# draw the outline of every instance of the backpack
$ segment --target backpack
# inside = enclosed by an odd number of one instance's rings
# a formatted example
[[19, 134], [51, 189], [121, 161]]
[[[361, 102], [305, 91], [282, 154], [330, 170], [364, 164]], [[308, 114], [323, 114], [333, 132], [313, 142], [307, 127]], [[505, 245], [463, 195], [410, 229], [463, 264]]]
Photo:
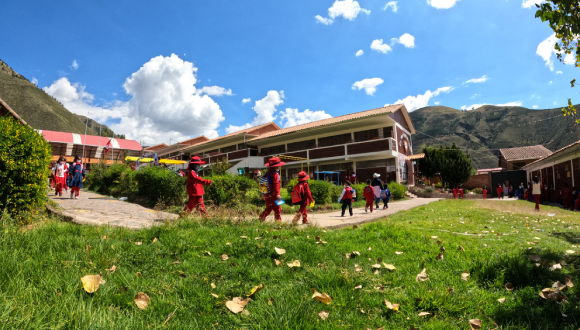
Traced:
[[291, 195], [293, 204], [298, 204], [304, 201], [305, 199], [305, 197], [304, 188], [302, 184], [299, 183], [294, 186], [293, 191]]
[[381, 199], [386, 200], [384, 199], [389, 199], [391, 194], [390, 195], [390, 191], [387, 189], [381, 191]]
[[351, 187], [345, 187], [345, 193], [343, 197], [343, 199], [350, 200], [351, 200], [353, 196], [352, 191], [353, 191]]
[[265, 175], [260, 178], [259, 185], [259, 189], [261, 193], [265, 195], [271, 193], [270, 189], [271, 183], [272, 185], [272, 180], [270, 176], [270, 173], [266, 173]]

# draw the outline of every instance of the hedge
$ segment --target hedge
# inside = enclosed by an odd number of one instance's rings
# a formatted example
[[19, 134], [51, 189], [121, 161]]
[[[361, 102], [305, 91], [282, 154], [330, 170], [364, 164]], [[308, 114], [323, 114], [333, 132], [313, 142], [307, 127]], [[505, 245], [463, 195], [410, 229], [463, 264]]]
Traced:
[[[332, 183], [320, 180], [312, 180], [311, 178], [308, 182], [311, 192], [313, 198], [317, 204], [326, 204], [332, 202], [332, 198], [335, 196], [335, 192], [337, 188], [342, 189], [335, 186]], [[298, 179], [292, 179], [287, 185], [287, 190], [290, 195], [293, 190], [295, 185], [298, 183]], [[338, 194], [340, 195], [340, 191]], [[338, 196], [335, 197], [338, 198]]]

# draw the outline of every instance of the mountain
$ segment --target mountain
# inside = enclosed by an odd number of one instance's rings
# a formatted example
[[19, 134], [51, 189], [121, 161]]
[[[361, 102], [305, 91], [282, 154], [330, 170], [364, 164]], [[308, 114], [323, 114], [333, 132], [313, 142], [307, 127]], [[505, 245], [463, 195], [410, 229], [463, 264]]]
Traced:
[[82, 115], [77, 115], [77, 116], [82, 122], [87, 124], [88, 129], [92, 129], [95, 133], [94, 135], [98, 135], [106, 137], [114, 137], [124, 139], [125, 137], [124, 135], [114, 134], [113, 130], [111, 129], [106, 125], [102, 125], [102, 127], [101, 128], [99, 123], [94, 120], [90, 118], [88, 119], [88, 123], [86, 123], [87, 117]]
[[413, 153], [420, 153], [424, 145], [432, 146], [449, 145], [454, 142], [470, 154], [475, 168], [493, 168], [498, 166], [498, 159], [499, 149], [535, 145], [540, 144], [553, 151], [579, 140], [578, 134], [571, 118], [563, 116], [560, 108], [541, 110], [535, 110], [522, 107], [485, 105], [477, 109], [464, 111], [442, 106], [425, 107], [411, 112], [410, 116], [417, 132], [413, 137]]
[[[80, 117], [66, 109], [62, 104], [15, 71], [0, 59], [0, 97], [19, 115], [29, 124], [35, 129], [56, 131], [85, 134], [85, 123], [82, 116]], [[92, 125], [90, 120], [87, 134], [92, 135], [98, 135], [98, 122]], [[107, 132], [113, 133], [110, 129], [106, 128]], [[105, 126], [103, 124], [103, 131], [105, 131]], [[96, 126], [97, 130], [92, 129]]]

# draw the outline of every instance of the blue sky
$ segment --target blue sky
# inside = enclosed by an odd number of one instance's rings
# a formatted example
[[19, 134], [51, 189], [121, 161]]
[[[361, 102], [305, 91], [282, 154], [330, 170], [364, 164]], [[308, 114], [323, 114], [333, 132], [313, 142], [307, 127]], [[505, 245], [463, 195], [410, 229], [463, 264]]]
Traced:
[[552, 32], [548, 25], [535, 18], [534, 0], [398, 0], [395, 5], [392, 0], [243, 1], [63, 1], [11, 1], [3, 4], [3, 11], [9, 13], [0, 20], [0, 59], [57, 98], [72, 112], [86, 114], [100, 121], [103, 104], [105, 122], [118, 132], [148, 144], [173, 141], [203, 134], [212, 137], [273, 120], [282, 127], [402, 102], [411, 110], [424, 106], [438, 104], [460, 109], [485, 104], [515, 104], [542, 109], [564, 106], [566, 99], [575, 95], [568, 82], [574, 78], [574, 66], [559, 63], [550, 48], [553, 43]]

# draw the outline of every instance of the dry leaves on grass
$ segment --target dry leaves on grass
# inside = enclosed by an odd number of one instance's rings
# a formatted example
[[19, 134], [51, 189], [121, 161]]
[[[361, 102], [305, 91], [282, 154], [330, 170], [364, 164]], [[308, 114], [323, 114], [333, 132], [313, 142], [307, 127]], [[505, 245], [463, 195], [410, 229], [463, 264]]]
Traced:
[[355, 289], [362, 289], [362, 285], [359, 285], [354, 288]]
[[159, 242], [157, 241], [159, 240], [155, 237], [152, 242], [153, 243]]
[[357, 264], [355, 264], [355, 271], [358, 272], [362, 271], [363, 269]]
[[394, 265], [390, 264], [383, 263], [383, 265], [386, 269], [391, 270], [395, 270], [397, 269]]
[[514, 290], [514, 285], [510, 282], [507, 283], [503, 286], [507, 289], [505, 290], [512, 291]]
[[290, 263], [287, 263], [287, 266], [290, 268], [297, 267], [301, 267], [300, 261], [298, 260], [296, 260]]
[[416, 280], [417, 282], [421, 281], [425, 281], [428, 280], [428, 276], [426, 272], [426, 268], [424, 268], [421, 273], [420, 273], [416, 276]]
[[569, 254], [573, 254], [576, 252], [573, 250], [566, 250], [566, 253]]
[[276, 252], [278, 255], [282, 255], [286, 253], [286, 250], [285, 249], [281, 249], [276, 247], [274, 248]]
[[464, 251], [465, 251], [464, 247], [463, 247], [460, 245], [458, 246], [459, 250]]
[[332, 300], [331, 296], [330, 298], [326, 293], [321, 293], [314, 289], [312, 289], [314, 292], [312, 299], [314, 299], [325, 304], [330, 304]]
[[400, 255], [404, 253], [404, 252], [395, 251], [396, 256], [397, 255]]
[[551, 271], [558, 270], [556, 269], [561, 269], [562, 267], [560, 263], [557, 263], [553, 265], [548, 269]]
[[94, 293], [98, 289], [100, 284], [105, 284], [105, 282], [101, 277], [100, 275], [87, 275], [83, 277], [82, 276], [81, 280], [84, 290], [89, 293]]
[[263, 283], [262, 283], [258, 286], [254, 286], [256, 287], [252, 288], [251, 292], [247, 295], [248, 297], [253, 295], [259, 292], [265, 288], [263, 287], [265, 287]]
[[219, 298], [219, 295], [212, 293], [211, 294], [212, 296], [216, 298]]
[[571, 277], [569, 276], [567, 276], [565, 280], [565, 282], [566, 286], [572, 288], [570, 287], [574, 287], [574, 285], [571, 280]]
[[470, 273], [466, 271], [461, 274], [461, 279], [465, 281], [467, 281], [469, 279], [470, 275]]
[[375, 269], [380, 269], [381, 267], [381, 265], [379, 264], [376, 264], [372, 265], [372, 268]]
[[476, 330], [481, 329], [482, 323], [482, 321], [478, 319], [473, 319], [469, 321], [469, 322], [471, 329]]
[[276, 266], [278, 266], [282, 264], [282, 261], [280, 261], [276, 259], [274, 259]]
[[443, 260], [444, 258], [443, 254], [441, 253], [439, 253], [436, 258], [436, 260]]
[[220, 258], [221, 258], [221, 260], [225, 261], [229, 259], [229, 256], [226, 254], [222, 254]]
[[135, 245], [142, 245], [142, 242], [135, 242]]
[[226, 307], [232, 312], [236, 314], [239, 313], [244, 310], [245, 306], [247, 305], [250, 300], [250, 298], [243, 299], [239, 297], [234, 297], [231, 301], [227, 301], [226, 303]]
[[534, 262], [538, 262], [541, 261], [541, 256], [539, 255], [531, 255], [527, 258], [530, 258], [528, 259]]
[[211, 282], [211, 286], [212, 288], [216, 288], [216, 286], [214, 282]]
[[111, 273], [114, 273], [116, 271], [117, 267], [114, 265], [109, 269], [105, 269]]
[[240, 238], [245, 239], [247, 239], [247, 236], [240, 236]]
[[385, 299], [384, 302], [384, 303], [388, 309], [398, 311], [399, 309], [399, 304], [394, 304]]
[[431, 313], [427, 312], [421, 312], [417, 315], [420, 317], [424, 316], [431, 315]]
[[497, 300], [499, 301], [498, 302], [502, 303], [503, 304], [505, 302], [506, 298], [501, 298]]
[[321, 319], [324, 320], [329, 316], [329, 312], [327, 311], [320, 311], [318, 314]]
[[360, 252], [356, 251], [352, 251], [352, 255], [350, 256], [360, 256]]
[[103, 236], [102, 238], [103, 240], [107, 239], [107, 236]]
[[539, 294], [541, 297], [547, 300], [552, 301], [557, 301], [560, 297], [560, 292], [558, 289], [554, 290], [551, 288], [544, 288]]
[[150, 301], [150, 299], [148, 295], [142, 292], [140, 292], [135, 296], [134, 301], [135, 303], [139, 309], [143, 310], [147, 308]]

